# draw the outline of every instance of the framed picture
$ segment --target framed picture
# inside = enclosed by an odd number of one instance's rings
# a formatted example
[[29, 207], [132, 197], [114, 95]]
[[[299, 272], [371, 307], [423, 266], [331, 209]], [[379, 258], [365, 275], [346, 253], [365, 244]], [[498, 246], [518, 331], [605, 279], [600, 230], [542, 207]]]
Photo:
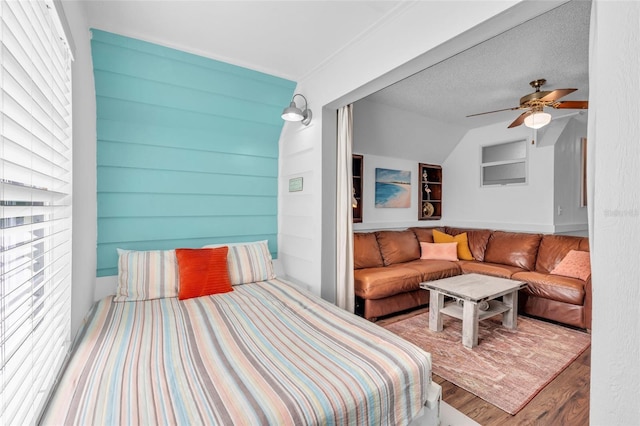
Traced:
[[394, 170], [390, 169], [375, 168], [375, 208], [409, 208], [411, 205], [411, 171]]

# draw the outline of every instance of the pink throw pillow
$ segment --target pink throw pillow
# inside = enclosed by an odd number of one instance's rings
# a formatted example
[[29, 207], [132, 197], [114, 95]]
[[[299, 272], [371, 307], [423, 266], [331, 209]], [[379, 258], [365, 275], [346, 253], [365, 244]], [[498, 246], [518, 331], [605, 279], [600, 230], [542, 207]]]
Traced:
[[457, 242], [447, 243], [432, 243], [420, 242], [421, 250], [421, 255], [420, 259], [438, 260], [458, 261], [457, 252]]
[[591, 274], [590, 261], [590, 253], [585, 251], [570, 250], [563, 259], [549, 274], [560, 275], [579, 279], [586, 281]]

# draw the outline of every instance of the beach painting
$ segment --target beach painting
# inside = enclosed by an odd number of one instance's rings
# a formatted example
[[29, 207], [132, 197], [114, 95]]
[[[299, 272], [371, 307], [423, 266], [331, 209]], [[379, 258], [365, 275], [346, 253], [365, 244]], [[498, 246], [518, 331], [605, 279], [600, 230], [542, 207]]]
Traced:
[[395, 170], [389, 169], [375, 168], [375, 208], [409, 208], [411, 204], [411, 171], [405, 171]]

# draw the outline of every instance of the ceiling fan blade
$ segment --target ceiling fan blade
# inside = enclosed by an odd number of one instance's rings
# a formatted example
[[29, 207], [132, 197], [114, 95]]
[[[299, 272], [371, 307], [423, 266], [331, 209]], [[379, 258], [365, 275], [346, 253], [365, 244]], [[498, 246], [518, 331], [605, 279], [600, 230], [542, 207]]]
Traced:
[[520, 109], [520, 107], [512, 107], [514, 108], [509, 108], [492, 111], [485, 112], [481, 113], [474, 114], [466, 116], [467, 117], [471, 117], [476, 116], [493, 113], [497, 112], [515, 110]]
[[533, 111], [530, 110], [526, 111], [516, 118], [508, 127], [509, 128], [517, 127], [523, 123], [525, 118], [529, 115], [533, 113], [531, 112]]
[[563, 101], [553, 104], [552, 107], [558, 109], [587, 109], [588, 107], [588, 101]]
[[563, 97], [577, 90], [577, 89], [573, 88], [569, 88], [567, 89], [559, 89], [551, 91], [550, 93], [540, 98], [541, 101], [554, 101]]

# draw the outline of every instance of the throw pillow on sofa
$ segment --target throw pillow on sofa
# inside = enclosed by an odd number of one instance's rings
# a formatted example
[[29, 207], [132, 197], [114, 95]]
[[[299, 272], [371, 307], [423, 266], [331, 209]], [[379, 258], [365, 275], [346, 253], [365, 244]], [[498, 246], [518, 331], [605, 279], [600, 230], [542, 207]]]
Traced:
[[434, 243], [457, 243], [457, 257], [461, 260], [475, 260], [469, 248], [467, 234], [463, 233], [453, 236], [439, 231], [434, 229], [433, 232]]
[[586, 281], [589, 277], [591, 273], [590, 262], [590, 253], [585, 251], [570, 250], [563, 259], [549, 274], [560, 275], [579, 279]]
[[421, 255], [420, 259], [433, 260], [439, 260], [456, 261], [458, 260], [457, 253], [458, 242], [446, 243], [434, 243], [420, 242], [421, 250]]

